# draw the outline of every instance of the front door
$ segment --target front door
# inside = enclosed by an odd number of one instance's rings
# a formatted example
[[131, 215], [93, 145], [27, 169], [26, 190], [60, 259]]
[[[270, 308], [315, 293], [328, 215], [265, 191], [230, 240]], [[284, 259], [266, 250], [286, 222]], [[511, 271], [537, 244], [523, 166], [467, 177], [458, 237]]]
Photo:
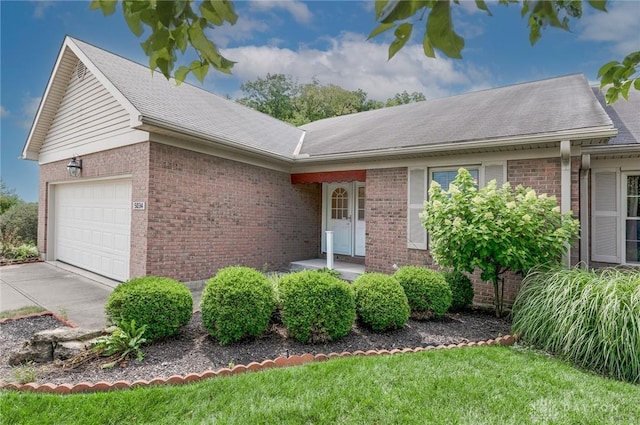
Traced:
[[[325, 200], [326, 230], [333, 231], [334, 253], [352, 256], [365, 256], [365, 184], [361, 182], [343, 182], [341, 183], [331, 183], [326, 185]], [[324, 250], [326, 253], [326, 237], [323, 237]]]
[[352, 247], [352, 221], [353, 217], [352, 204], [352, 183], [336, 183], [328, 185], [327, 214], [327, 230], [333, 231], [334, 253], [338, 254], [351, 255]]

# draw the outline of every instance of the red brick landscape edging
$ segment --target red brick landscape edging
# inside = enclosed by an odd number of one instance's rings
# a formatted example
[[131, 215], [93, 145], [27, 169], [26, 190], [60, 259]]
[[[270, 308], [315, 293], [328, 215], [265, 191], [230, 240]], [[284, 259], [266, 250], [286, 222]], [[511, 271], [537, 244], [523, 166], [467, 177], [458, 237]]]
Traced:
[[[67, 394], [97, 392], [170, 384], [186, 384], [218, 376], [236, 375], [248, 372], [255, 372], [273, 368], [288, 367], [338, 358], [360, 356], [368, 356], [389, 355], [446, 349], [494, 345], [511, 346], [516, 342], [517, 338], [511, 335], [485, 341], [413, 348], [385, 350], [375, 350], [334, 353], [313, 355], [308, 353], [300, 355], [293, 355], [289, 357], [279, 357], [273, 360], [266, 360], [260, 363], [252, 362], [247, 365], [237, 365], [232, 368], [222, 368], [215, 371], [210, 370], [200, 373], [190, 373], [186, 375], [174, 375], [167, 378], [157, 378], [150, 380], [137, 380], [133, 382], [125, 381], [108, 382], [102, 381], [96, 383], [82, 382], [74, 385], [68, 384], [55, 385], [51, 383], [39, 384], [32, 383], [22, 384], [11, 383], [0, 385], [0, 389], [44, 393]], [[55, 313], [47, 312], [45, 314], [56, 316]], [[41, 313], [23, 317], [30, 317]]]

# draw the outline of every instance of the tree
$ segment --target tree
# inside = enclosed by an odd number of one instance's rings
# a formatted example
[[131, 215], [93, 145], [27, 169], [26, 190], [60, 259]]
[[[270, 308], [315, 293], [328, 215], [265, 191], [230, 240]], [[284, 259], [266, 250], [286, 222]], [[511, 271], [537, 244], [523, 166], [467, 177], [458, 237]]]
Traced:
[[427, 100], [424, 94], [420, 92], [414, 92], [410, 94], [405, 90], [401, 93], [397, 93], [393, 98], [388, 98], [385, 104], [386, 107], [412, 103]]
[[477, 189], [470, 173], [462, 167], [447, 191], [443, 190], [437, 182], [433, 182], [429, 190], [429, 200], [422, 215], [423, 224], [429, 233], [430, 241], [430, 252], [437, 264], [442, 267], [449, 267], [459, 271], [473, 272], [476, 267], [481, 270], [481, 279], [493, 283], [496, 316], [502, 316], [503, 310], [504, 275], [509, 270], [524, 274], [535, 266], [559, 264], [569, 244], [578, 235], [579, 221], [572, 218], [570, 212], [562, 215], [554, 197], [549, 197], [545, 194], [537, 195], [533, 189], [520, 186], [512, 189], [508, 183], [497, 189], [495, 179], [485, 187]]
[[254, 81], [246, 82], [239, 87], [246, 96], [237, 100], [239, 103], [257, 110], [280, 120], [290, 122], [294, 119], [295, 110], [293, 99], [299, 95], [300, 91], [300, 87], [298, 83], [293, 81], [292, 77], [281, 74], [267, 74], [266, 78], [258, 78]]
[[[234, 25], [237, 19], [232, 0], [204, 0], [194, 9], [195, 0], [121, 0], [123, 15], [132, 33], [139, 37], [148, 29], [152, 32], [140, 46], [149, 58], [149, 65], [152, 70], [159, 69], [166, 78], [170, 78], [176, 64], [178, 51], [183, 55], [190, 47], [198, 56], [198, 60], [192, 61], [189, 66], [181, 65], [175, 72], [176, 83], [180, 83], [191, 73], [202, 83], [211, 67], [220, 72], [231, 73], [234, 62], [222, 56], [215, 43], [206, 36], [205, 30], [228, 23]], [[421, 21], [427, 15], [424, 25], [423, 50], [428, 57], [435, 57], [435, 49], [452, 58], [461, 58], [465, 39], [455, 32], [451, 10], [452, 4], [459, 5], [460, 0], [377, 0], [375, 4], [375, 19], [380, 23], [369, 36], [369, 39], [394, 28], [395, 39], [389, 46], [390, 60], [410, 39], [414, 24], [410, 20]], [[541, 30], [549, 26], [569, 31], [569, 22], [582, 16], [583, 0], [523, 0], [521, 15], [527, 17], [527, 24], [530, 28], [530, 41], [532, 45], [541, 38]], [[606, 93], [607, 102], [614, 103], [620, 94], [627, 99], [630, 87], [640, 91], [640, 77], [637, 72], [640, 61], [640, 51], [630, 53], [621, 61], [609, 62], [601, 67], [598, 76], [601, 80], [601, 88], [611, 84]], [[92, 0], [90, 10], [101, 9], [104, 15], [115, 14], [118, 0]], [[586, 0], [589, 5], [599, 11], [606, 12], [606, 0]], [[475, 0], [476, 7], [491, 16], [490, 11], [484, 0]], [[507, 6], [519, 0], [499, 0], [499, 4]]]
[[15, 205], [20, 202], [20, 198], [15, 192], [15, 190], [8, 187], [5, 182], [0, 179], [0, 215], [4, 214], [8, 210]]
[[[385, 107], [385, 103], [368, 98], [367, 93], [360, 89], [354, 91], [350, 91], [333, 84], [322, 85], [315, 77], [311, 83], [299, 84], [289, 75], [268, 73], [266, 77], [243, 83], [240, 88], [244, 95], [237, 102], [297, 126], [322, 119]], [[405, 91], [396, 95], [388, 100], [386, 106], [390, 106], [424, 99], [424, 94], [415, 92], [410, 95]]]

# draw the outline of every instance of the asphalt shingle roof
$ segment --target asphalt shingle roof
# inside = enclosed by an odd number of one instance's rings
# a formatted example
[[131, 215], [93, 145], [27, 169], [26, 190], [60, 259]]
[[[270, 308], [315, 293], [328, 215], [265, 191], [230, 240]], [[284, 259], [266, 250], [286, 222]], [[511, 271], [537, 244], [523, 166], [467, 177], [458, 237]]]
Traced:
[[583, 75], [575, 74], [562, 77], [459, 95], [321, 120], [301, 126], [307, 133], [300, 153], [312, 156], [431, 145], [452, 144], [468, 141], [478, 141], [599, 127], [612, 125], [611, 120], [600, 106]]
[[290, 159], [304, 131], [264, 114], [186, 83], [176, 86], [175, 81], [167, 81], [159, 71], [150, 76], [149, 68], [76, 39], [71, 39], [83, 52], [144, 117], [208, 137], [215, 140], [229, 141], [235, 144], [271, 153]]
[[636, 144], [640, 144], [640, 91], [632, 89], [629, 92], [629, 101], [621, 98], [616, 102], [611, 105], [606, 105], [606, 101], [598, 86], [591, 87], [596, 97], [606, 112], [610, 117], [618, 131], [618, 135], [610, 140], [609, 144], [613, 145]]

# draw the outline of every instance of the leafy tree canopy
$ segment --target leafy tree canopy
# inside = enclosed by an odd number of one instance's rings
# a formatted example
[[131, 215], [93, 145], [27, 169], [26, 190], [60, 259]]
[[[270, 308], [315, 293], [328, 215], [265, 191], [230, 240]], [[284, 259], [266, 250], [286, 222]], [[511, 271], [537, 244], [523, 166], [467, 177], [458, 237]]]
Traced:
[[[199, 2], [192, 0], [122, 0], [122, 12], [131, 31], [140, 38], [147, 28], [151, 33], [140, 45], [149, 59], [149, 65], [152, 70], [160, 70], [167, 79], [173, 74], [179, 84], [191, 73], [202, 83], [211, 68], [224, 73], [231, 73], [234, 62], [222, 56], [216, 44], [206, 36], [205, 30], [221, 26], [226, 22], [233, 25], [238, 19], [232, 0], [206, 0]], [[461, 58], [465, 43], [464, 38], [455, 32], [451, 6], [459, 5], [460, 0], [375, 0], [375, 18], [379, 25], [370, 33], [369, 39], [393, 29], [395, 38], [389, 46], [389, 60], [410, 40], [415, 24], [422, 26], [424, 55], [434, 58], [436, 50], [451, 58]], [[550, 26], [569, 31], [569, 22], [582, 18], [583, 2], [598, 11], [606, 12], [607, 0], [523, 0], [521, 13], [530, 29], [529, 38], [532, 46], [542, 37], [542, 30]], [[630, 87], [640, 91], [640, 77], [637, 72], [640, 61], [640, 51], [629, 53], [622, 61], [609, 62], [600, 68], [598, 76], [601, 80], [601, 89], [607, 86], [606, 99], [613, 104], [621, 94], [627, 100]], [[106, 15], [115, 14], [118, 0], [92, 0], [90, 9], [100, 9]], [[191, 47], [199, 57], [188, 65], [181, 65], [174, 71], [179, 51], [183, 55]], [[491, 16], [491, 11], [484, 0], [475, 0], [476, 7]], [[519, 0], [499, 0], [499, 4], [507, 6]]]
[[367, 93], [360, 89], [354, 91], [350, 91], [333, 84], [322, 85], [315, 77], [311, 83], [300, 84], [289, 75], [268, 73], [266, 77], [243, 83], [240, 88], [244, 95], [238, 102], [264, 113], [297, 126], [321, 119], [402, 104], [425, 100], [425, 95], [416, 91], [410, 94], [405, 91], [390, 98], [385, 103], [368, 98]]
[[8, 210], [15, 205], [22, 201], [16, 193], [14, 189], [8, 187], [5, 182], [0, 179], [0, 215], [4, 214]]
[[423, 224], [429, 233], [431, 254], [438, 265], [453, 268], [459, 271], [473, 272], [477, 268], [481, 270], [481, 279], [493, 282], [496, 310], [496, 315], [501, 316], [503, 309], [504, 274], [510, 270], [524, 274], [536, 266], [558, 264], [570, 243], [578, 235], [579, 221], [572, 218], [571, 212], [562, 215], [555, 199], [544, 194], [537, 195], [533, 189], [519, 186], [514, 189], [507, 183], [500, 188], [496, 188], [496, 181], [492, 180], [487, 186], [477, 189], [471, 174], [462, 167], [446, 192], [437, 182], [433, 182], [429, 190], [429, 201], [425, 203], [425, 210], [422, 216]]

